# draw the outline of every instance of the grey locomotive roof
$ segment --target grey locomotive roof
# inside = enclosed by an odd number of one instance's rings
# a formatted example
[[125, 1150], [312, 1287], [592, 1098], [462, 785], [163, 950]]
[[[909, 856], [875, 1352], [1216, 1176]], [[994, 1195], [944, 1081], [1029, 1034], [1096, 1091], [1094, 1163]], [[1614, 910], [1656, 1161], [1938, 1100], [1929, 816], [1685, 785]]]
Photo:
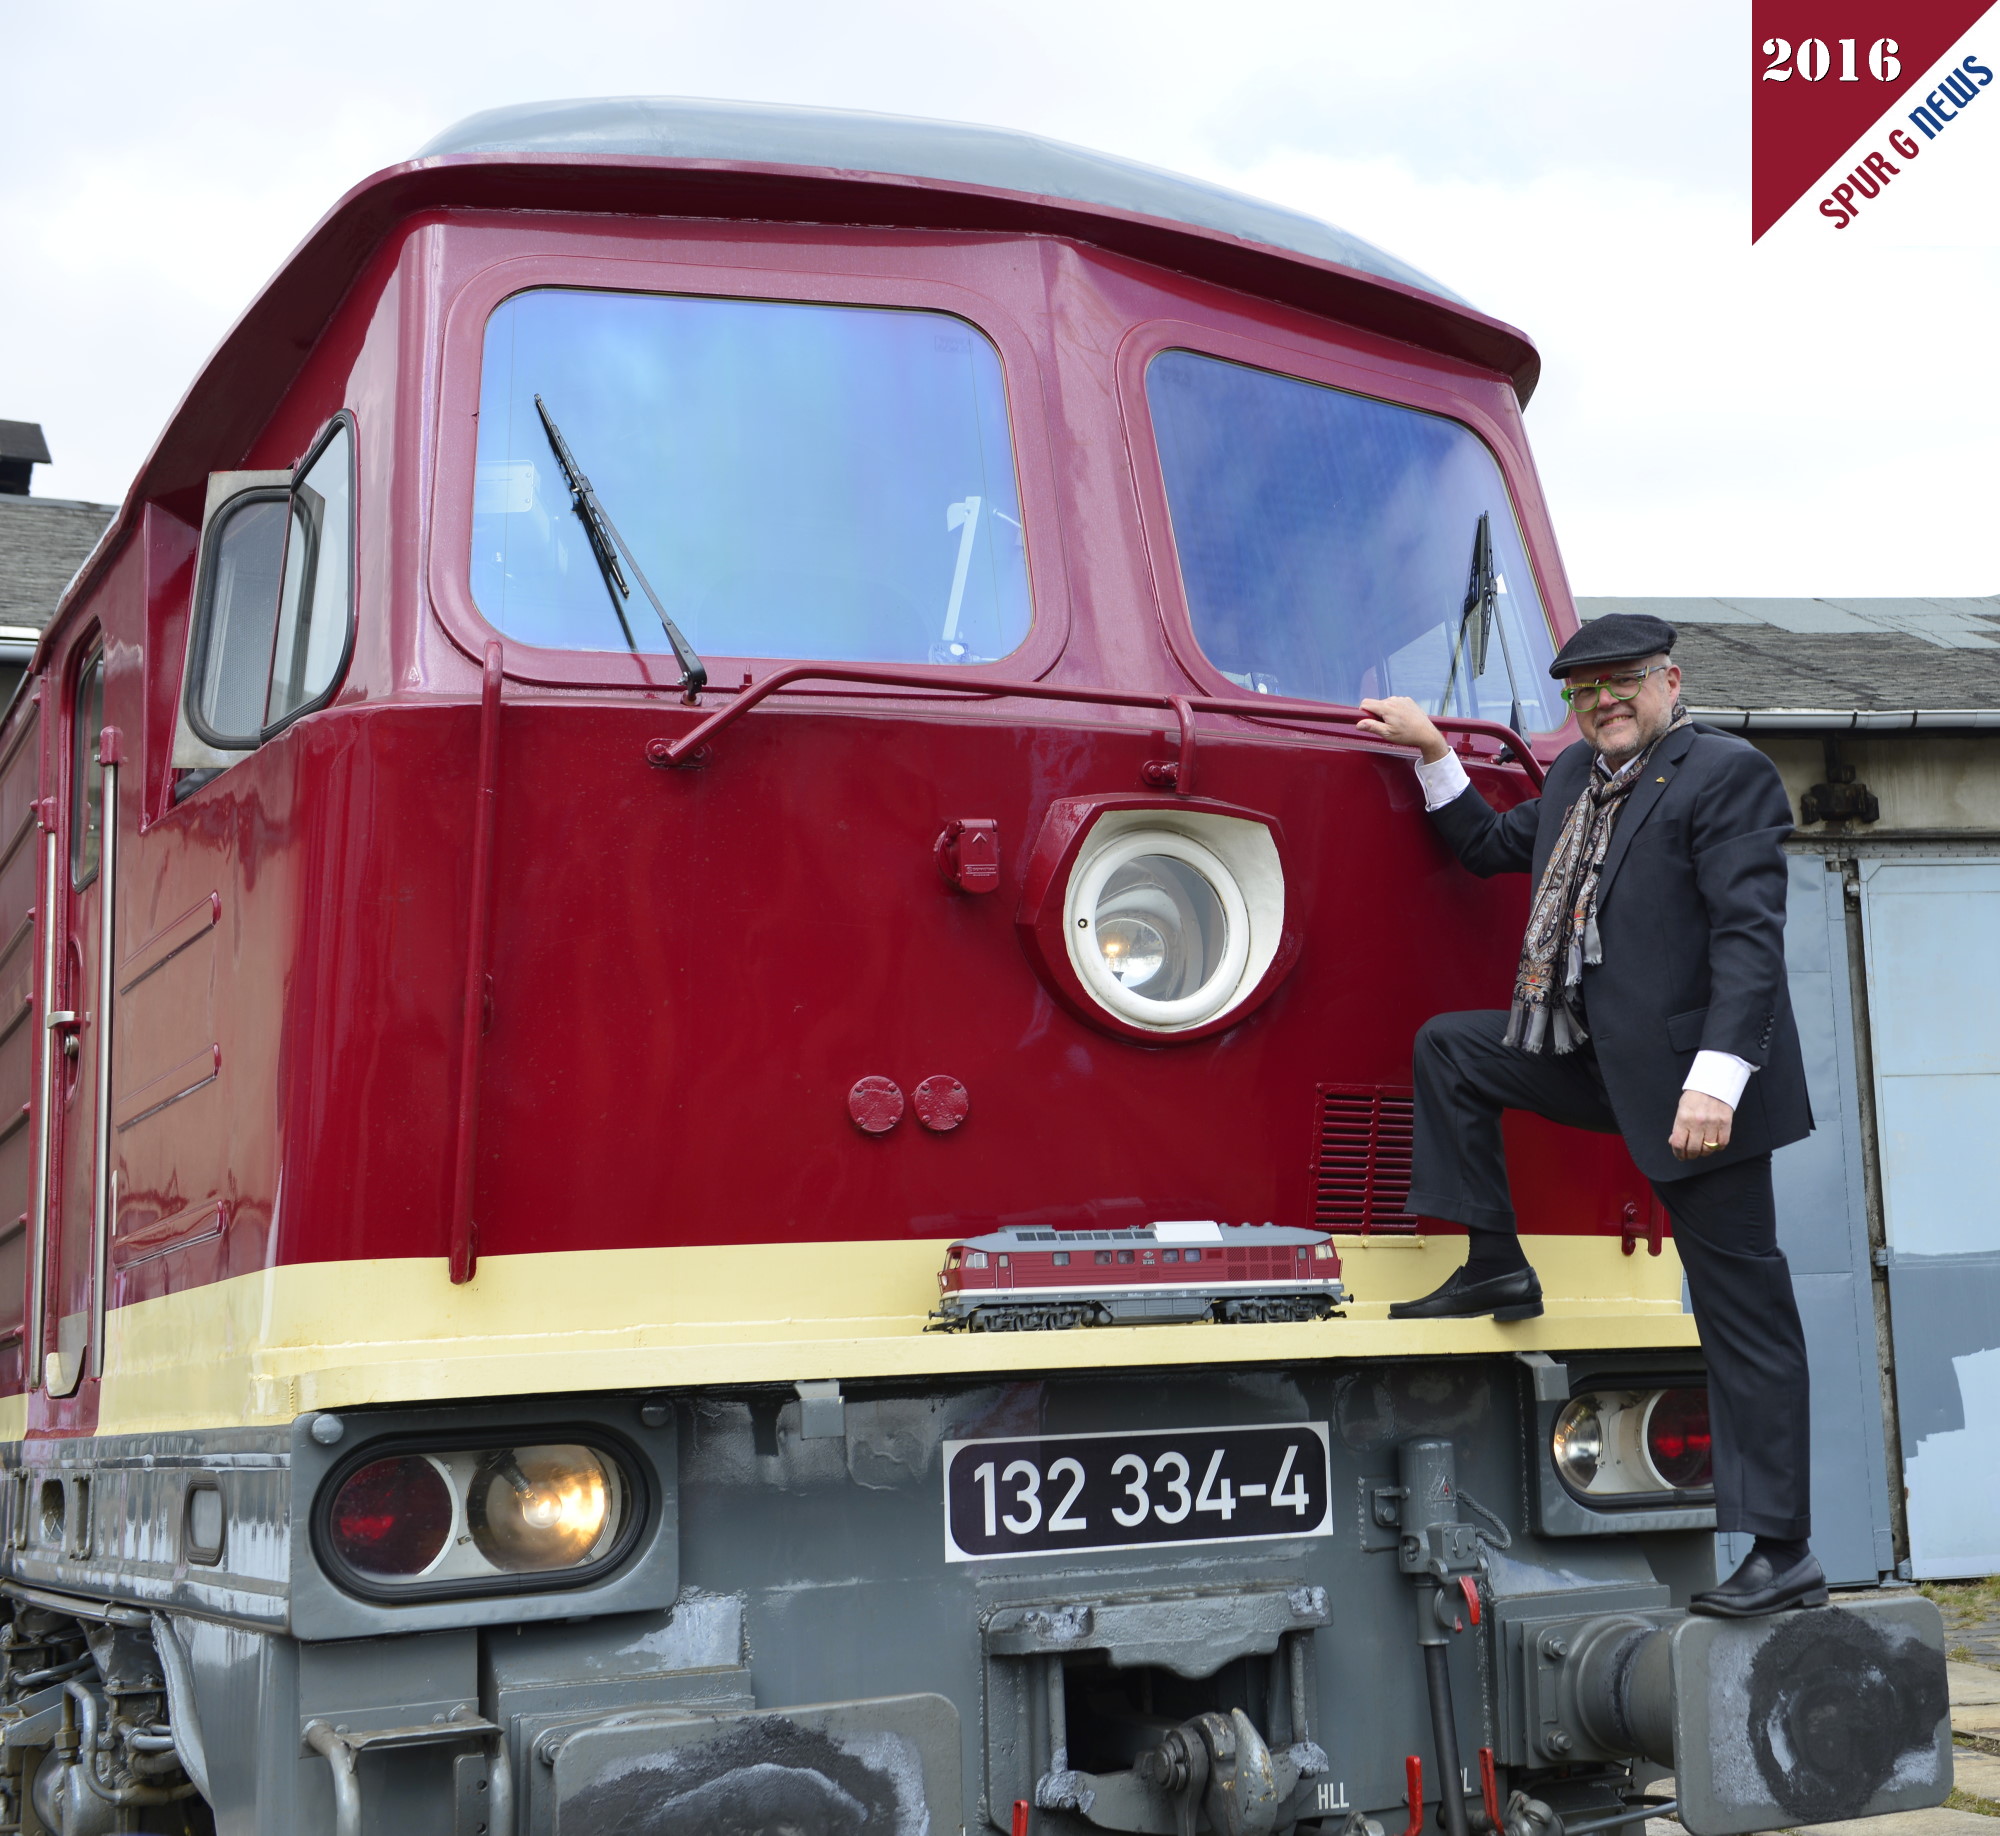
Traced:
[[0, 459], [26, 460], [32, 463], [50, 464], [50, 456], [41, 426], [36, 423], [0, 419]]
[[1642, 611], [1666, 619], [1681, 631], [1674, 655], [1685, 669], [1687, 701], [1702, 718], [1716, 724], [1762, 731], [2000, 727], [2000, 595], [1980, 598], [1602, 598], [1578, 600], [1579, 615], [1587, 620], [1614, 611]]
[[68, 584], [113, 518], [117, 506], [58, 499], [0, 495], [0, 627], [31, 627], [38, 632], [47, 626]]
[[481, 112], [447, 129], [421, 148], [417, 157], [514, 152], [617, 155], [871, 171], [1053, 197], [1194, 225], [1336, 263], [1404, 284], [1463, 306], [1462, 298], [1407, 264], [1332, 225], [1252, 197], [1151, 166], [1016, 130], [854, 111], [673, 97], [621, 97], [522, 104]]

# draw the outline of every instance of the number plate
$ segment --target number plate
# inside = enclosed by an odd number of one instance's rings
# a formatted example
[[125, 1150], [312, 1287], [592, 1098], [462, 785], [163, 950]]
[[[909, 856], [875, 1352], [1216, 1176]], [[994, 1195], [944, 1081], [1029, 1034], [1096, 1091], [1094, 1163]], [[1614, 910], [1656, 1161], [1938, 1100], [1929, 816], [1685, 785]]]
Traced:
[[1322, 1536], [1331, 1534], [1328, 1444], [1323, 1425], [1299, 1424], [945, 1442], [944, 1449], [946, 1560], [954, 1562], [1043, 1554]]

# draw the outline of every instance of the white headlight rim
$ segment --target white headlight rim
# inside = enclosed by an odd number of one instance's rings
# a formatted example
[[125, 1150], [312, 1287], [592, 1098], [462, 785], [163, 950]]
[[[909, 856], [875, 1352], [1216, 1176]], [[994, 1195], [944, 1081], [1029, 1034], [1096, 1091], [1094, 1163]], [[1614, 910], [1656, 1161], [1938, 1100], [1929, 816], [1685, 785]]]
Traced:
[[[1073, 874], [1065, 906], [1065, 935], [1071, 961], [1092, 997], [1111, 1012], [1132, 1025], [1169, 1033], [1213, 1021], [1243, 997], [1251, 952], [1251, 919], [1248, 904], [1235, 874], [1216, 852], [1188, 834], [1164, 827], [1128, 828], [1085, 852]], [[1150, 855], [1164, 856], [1192, 868], [1212, 887], [1224, 912], [1225, 937], [1222, 961], [1201, 987], [1189, 995], [1166, 1001], [1149, 998], [1126, 986], [1107, 967], [1089, 925], [1110, 876], [1135, 859]]]

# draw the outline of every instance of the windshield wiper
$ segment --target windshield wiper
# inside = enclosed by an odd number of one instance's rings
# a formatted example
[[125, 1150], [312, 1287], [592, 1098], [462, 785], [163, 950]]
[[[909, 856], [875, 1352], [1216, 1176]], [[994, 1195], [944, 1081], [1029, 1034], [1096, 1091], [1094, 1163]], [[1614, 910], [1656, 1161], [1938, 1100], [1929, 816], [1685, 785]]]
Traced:
[[656, 613], [682, 671], [680, 685], [685, 703], [694, 704], [708, 677], [704, 665], [671, 618], [630, 549], [606, 513], [539, 393], [533, 398], [553, 452], [565, 476], [578, 517], [582, 521], [628, 646], [636, 656], [639, 648], [626, 616], [625, 603], [632, 596], [619, 560], [621, 554]]
[[[1517, 733], [1521, 730], [1521, 705], [1505, 620], [1497, 616], [1498, 577], [1493, 562], [1489, 513], [1481, 511], [1476, 525], [1470, 572], [1458, 630], [1454, 639], [1449, 671], [1439, 706], [1441, 713], [1447, 709], [1456, 683], [1462, 654], [1466, 663], [1468, 690], [1485, 672], [1490, 636], [1497, 623], [1510, 691], [1510, 724]], [[1466, 712], [1477, 715], [1477, 705], [1467, 705]]]

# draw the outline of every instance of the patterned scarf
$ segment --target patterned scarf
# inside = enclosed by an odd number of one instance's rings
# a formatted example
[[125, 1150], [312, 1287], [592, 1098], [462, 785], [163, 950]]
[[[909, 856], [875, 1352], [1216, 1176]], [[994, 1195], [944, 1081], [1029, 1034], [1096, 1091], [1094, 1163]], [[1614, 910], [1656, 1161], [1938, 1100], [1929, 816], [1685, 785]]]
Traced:
[[[1601, 756], [1595, 760], [1585, 787], [1569, 810], [1536, 892], [1523, 943], [1505, 1043], [1535, 1054], [1549, 1047], [1561, 1055], [1588, 1039], [1580, 1004], [1582, 967], [1603, 961], [1596, 911], [1599, 878], [1617, 812], [1666, 735], [1692, 722], [1687, 709], [1677, 705], [1670, 723], [1654, 741], [1614, 771]], [[1556, 973], [1559, 956], [1563, 967], [1560, 982]]]

